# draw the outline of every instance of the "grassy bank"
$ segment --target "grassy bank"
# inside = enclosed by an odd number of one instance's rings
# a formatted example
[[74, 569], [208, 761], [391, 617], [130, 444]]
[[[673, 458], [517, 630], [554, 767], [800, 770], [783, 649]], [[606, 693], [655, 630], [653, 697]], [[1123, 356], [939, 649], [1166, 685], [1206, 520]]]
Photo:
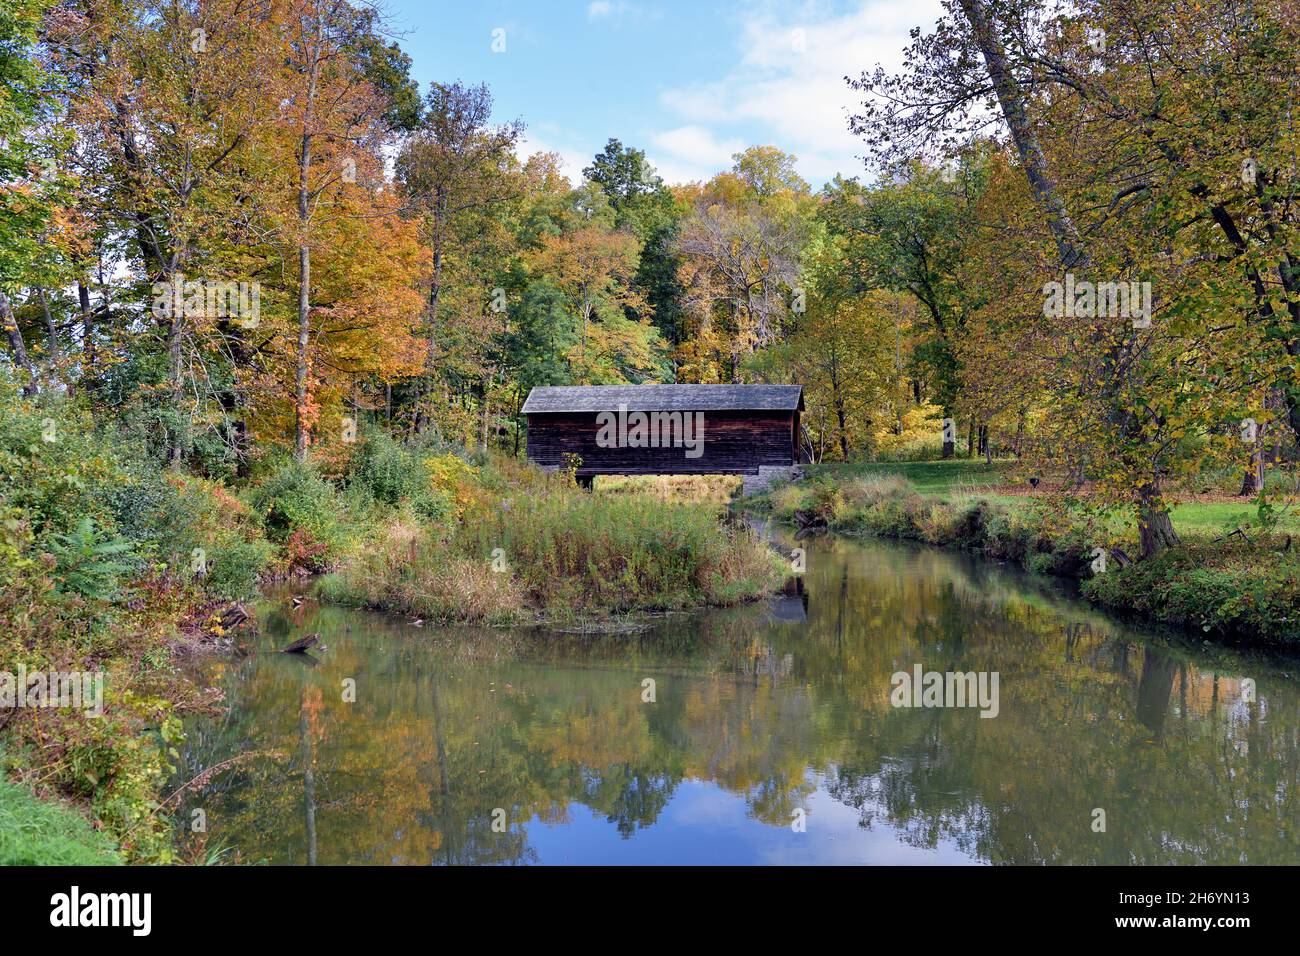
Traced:
[[784, 565], [773, 552], [744, 528], [722, 528], [717, 504], [672, 501], [620, 487], [591, 493], [580, 490], [563, 474], [547, 476], [503, 458], [464, 471], [452, 492], [459, 504], [454, 521], [434, 524], [406, 512], [393, 517], [357, 548], [338, 572], [322, 580], [316, 589], [321, 599], [394, 611], [439, 623], [518, 624], [544, 619], [556, 623], [640, 611], [734, 604], [759, 597], [780, 585]]
[[[198, 610], [251, 589], [259, 572], [258, 557], [270, 552], [249, 509], [215, 482], [163, 472], [144, 459], [130, 433], [102, 428], [84, 410], [65, 400], [39, 404], [21, 398], [0, 380], [0, 669], [6, 685], [0, 716], [0, 777], [21, 787], [21, 793], [60, 799], [88, 816], [125, 860], [168, 863], [176, 859], [168, 821], [157, 812], [159, 792], [171, 772], [175, 745], [181, 738], [181, 716], [189, 709], [205, 705], [205, 694], [180, 676], [171, 659]], [[14, 684], [19, 671], [63, 679], [72, 674], [94, 675], [79, 700], [19, 701]], [[28, 841], [20, 820], [35, 817], [20, 808], [32, 799], [11, 788], [6, 794], [5, 844], [28, 847], [36, 862], [59, 862], [61, 841]], [[56, 813], [46, 821], [53, 827], [63, 817]]]
[[1109, 559], [1104, 573], [1093, 572], [1093, 550], [1102, 547], [1136, 553], [1130, 529], [1114, 517], [1096, 517], [1061, 509], [1059, 502], [1023, 494], [996, 493], [1007, 484], [1005, 467], [939, 461], [816, 471], [811, 481], [782, 486], [745, 504], [784, 523], [796, 524], [796, 512], [814, 516], [833, 531], [918, 541], [937, 546], [963, 549], [1017, 564], [1029, 571], [1076, 577], [1086, 598], [1110, 609], [1224, 640], [1300, 648], [1300, 551], [1291, 545], [1295, 519], [1287, 518], [1268, 530], [1251, 522], [1251, 506], [1226, 502], [1193, 502], [1175, 510], [1175, 522], [1183, 536], [1183, 545], [1151, 560], [1126, 564]]
[[95, 830], [87, 818], [74, 807], [57, 800], [41, 800], [24, 786], [0, 778], [0, 866], [53, 865], [117, 865], [123, 861], [113, 841], [103, 833]]

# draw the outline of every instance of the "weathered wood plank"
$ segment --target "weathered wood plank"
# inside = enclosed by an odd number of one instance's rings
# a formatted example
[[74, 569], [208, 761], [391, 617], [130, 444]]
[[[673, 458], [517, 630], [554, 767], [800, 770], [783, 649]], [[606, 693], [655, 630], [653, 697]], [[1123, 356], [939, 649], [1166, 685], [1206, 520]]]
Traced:
[[793, 412], [702, 411], [703, 425], [698, 457], [688, 457], [686, 447], [600, 447], [596, 439], [600, 430], [596, 413], [549, 413], [528, 415], [527, 456], [543, 467], [563, 467], [566, 455], [577, 455], [583, 460], [578, 474], [673, 474], [756, 473], [759, 466], [792, 465], [798, 460]]

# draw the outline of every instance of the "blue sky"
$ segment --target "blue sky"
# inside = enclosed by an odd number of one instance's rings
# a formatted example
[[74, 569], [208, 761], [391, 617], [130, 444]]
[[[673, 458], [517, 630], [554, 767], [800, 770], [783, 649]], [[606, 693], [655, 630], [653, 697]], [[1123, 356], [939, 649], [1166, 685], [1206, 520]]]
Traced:
[[[861, 174], [863, 146], [847, 132], [846, 118], [856, 99], [841, 78], [881, 64], [897, 66], [911, 26], [930, 26], [939, 15], [939, 0], [733, 0], [726, 2], [679, 0], [386, 0], [391, 28], [413, 61], [412, 72], [424, 91], [431, 81], [487, 82], [493, 93], [497, 120], [521, 118], [528, 126], [525, 154], [542, 149], [559, 153], [570, 176], [575, 178], [611, 135], [642, 149], [669, 183], [703, 179], [730, 165], [730, 155], [749, 144], [773, 144], [799, 157], [799, 172], [816, 187], [837, 173]], [[504, 52], [493, 52], [494, 37], [504, 37]]]

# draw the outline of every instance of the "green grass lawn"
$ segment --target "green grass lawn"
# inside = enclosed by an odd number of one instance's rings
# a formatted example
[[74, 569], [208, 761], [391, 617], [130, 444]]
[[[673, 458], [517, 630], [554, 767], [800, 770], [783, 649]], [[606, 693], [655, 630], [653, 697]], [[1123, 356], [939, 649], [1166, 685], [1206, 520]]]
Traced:
[[[1011, 508], [1027, 507], [1033, 499], [1024, 496], [989, 493], [986, 489], [1001, 486], [1012, 480], [1013, 461], [995, 461], [991, 466], [980, 459], [951, 459], [938, 461], [849, 463], [806, 466], [810, 475], [825, 475], [840, 480], [871, 476], [898, 475], [910, 482], [920, 494], [948, 497], [963, 495], [977, 495]], [[1251, 528], [1257, 528], [1255, 504], [1251, 499], [1237, 501], [1183, 502], [1173, 509], [1173, 521], [1178, 534], [1205, 539], [1212, 539], [1242, 526], [1249, 533]], [[1285, 510], [1277, 524], [1280, 531], [1300, 534], [1300, 507]]]
[[806, 466], [809, 474], [814, 476], [823, 474], [842, 480], [860, 477], [899, 475], [908, 480], [920, 493], [929, 494], [952, 492], [977, 491], [1007, 482], [1012, 466], [1010, 462], [996, 461], [990, 466], [982, 460], [951, 459], [938, 461], [902, 462], [873, 462]]
[[[1255, 504], [1247, 499], [1240, 502], [1190, 502], [1177, 505], [1173, 510], [1171, 518], [1178, 533], [1213, 538], [1242, 527], [1249, 534], [1252, 528], [1258, 528]], [[1300, 533], [1300, 513], [1290, 508], [1280, 518], [1277, 525], [1279, 530], [1291, 533]]]
[[92, 828], [88, 820], [74, 808], [59, 801], [38, 799], [24, 786], [0, 778], [0, 866], [27, 865], [118, 865], [122, 861], [111, 839]]

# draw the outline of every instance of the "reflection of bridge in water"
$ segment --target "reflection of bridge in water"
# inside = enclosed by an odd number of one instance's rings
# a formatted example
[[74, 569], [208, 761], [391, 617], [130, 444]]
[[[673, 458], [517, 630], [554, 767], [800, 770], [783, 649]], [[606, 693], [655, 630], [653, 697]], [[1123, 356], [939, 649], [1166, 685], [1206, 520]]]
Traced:
[[773, 600], [772, 615], [776, 620], [789, 623], [805, 623], [808, 617], [809, 597], [804, 585], [803, 575], [795, 575], [785, 583], [780, 594]]

